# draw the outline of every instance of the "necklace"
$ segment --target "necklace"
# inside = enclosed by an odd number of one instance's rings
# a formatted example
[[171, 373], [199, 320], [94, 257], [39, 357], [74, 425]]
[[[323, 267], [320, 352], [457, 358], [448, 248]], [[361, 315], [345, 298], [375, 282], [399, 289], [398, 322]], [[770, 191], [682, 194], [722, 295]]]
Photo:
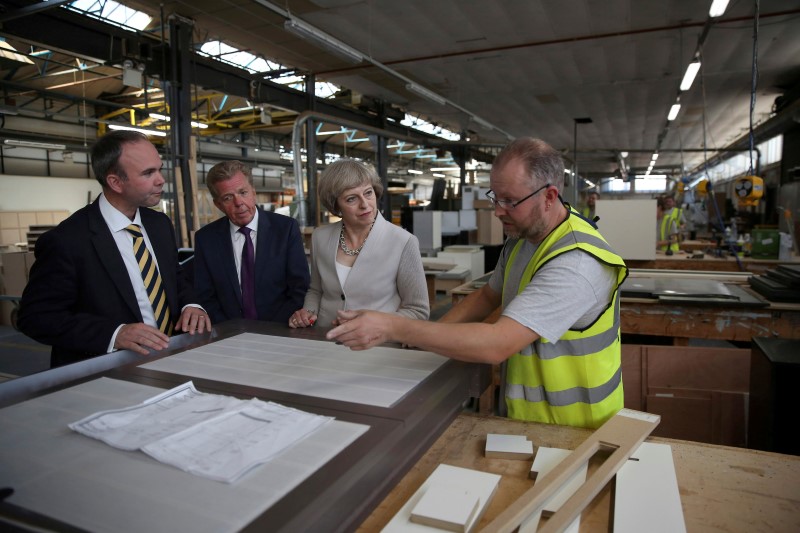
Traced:
[[342, 250], [346, 255], [351, 256], [357, 256], [361, 251], [366, 243], [372, 228], [374, 226], [376, 218], [374, 219], [371, 225], [367, 236], [358, 248], [354, 250], [351, 249], [347, 246], [344, 233], [345, 227], [344, 221], [342, 221], [342, 226], [340, 232], [339, 242]]

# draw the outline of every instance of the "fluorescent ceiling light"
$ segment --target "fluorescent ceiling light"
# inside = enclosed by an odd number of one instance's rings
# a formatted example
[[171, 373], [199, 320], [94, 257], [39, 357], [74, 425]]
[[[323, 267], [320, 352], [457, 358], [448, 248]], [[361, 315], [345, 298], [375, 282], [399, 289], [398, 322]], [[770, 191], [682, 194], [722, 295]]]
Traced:
[[629, 154], [628, 152], [624, 151], [619, 153], [622, 158], [627, 158]]
[[427, 99], [432, 102], [436, 103], [440, 105], [446, 105], [447, 101], [444, 97], [424, 87], [418, 85], [414, 83], [406, 83], [406, 89], [414, 93]]
[[316, 44], [334, 54], [344, 59], [353, 63], [361, 63], [364, 59], [363, 54], [313, 26], [294, 18], [290, 18], [284, 22], [284, 29]]
[[653, 162], [657, 160], [659, 156], [659, 155], [657, 152], [653, 154], [651, 159], [652, 159]]
[[[154, 113], [149, 113], [149, 117], [158, 120], [169, 122], [172, 121], [170, 117], [165, 115]], [[190, 121], [191, 126], [197, 128], [204, 129], [208, 128], [208, 125], [204, 123], [200, 123], [195, 121]]]
[[669, 112], [667, 117], [668, 121], [674, 121], [677, 116], [680, 110], [681, 106], [680, 104], [676, 103], [677, 104], [673, 104]]
[[709, 17], [718, 17], [723, 15], [727, 7], [729, 0], [713, 0], [709, 12]]
[[166, 132], [158, 130], [147, 129], [121, 125], [117, 124], [108, 124], [108, 129], [119, 130], [123, 130], [134, 131], [142, 133], [146, 135], [153, 136], [159, 136], [163, 137], [168, 136]]
[[230, 109], [230, 111], [228, 112], [234, 113], [238, 112], [249, 111], [254, 109], [254, 106], [245, 106], [247, 107], [242, 107]]
[[406, 171], [410, 174], [423, 174], [423, 171], [418, 170], [414, 169], [409, 169]]
[[67, 147], [63, 144], [50, 143], [13, 139], [5, 139], [4, 144], [11, 146], [15, 146], [33, 148], [38, 148], [52, 150], [63, 150]]
[[322, 131], [316, 132], [316, 135], [319, 136], [331, 135], [344, 134], [351, 132], [345, 128], [343, 128], [339, 130], [327, 131]]
[[692, 61], [688, 66], [682, 81], [680, 85], [680, 90], [685, 91], [689, 90], [698, 72], [701, 65], [701, 61]]
[[446, 175], [445, 174], [437, 173], [433, 173], [432, 175], [433, 177], [442, 178], [446, 177]]
[[461, 168], [456, 166], [457, 167], [450, 167], [430, 168], [429, 170], [432, 172], [456, 171], [457, 171]]

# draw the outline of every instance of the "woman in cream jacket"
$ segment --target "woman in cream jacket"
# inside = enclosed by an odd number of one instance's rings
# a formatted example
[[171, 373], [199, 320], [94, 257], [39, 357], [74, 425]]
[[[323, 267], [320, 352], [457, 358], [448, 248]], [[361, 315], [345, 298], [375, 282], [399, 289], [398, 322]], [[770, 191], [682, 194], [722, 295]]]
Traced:
[[367, 165], [351, 159], [341, 159], [329, 165], [320, 177], [318, 184], [320, 202], [330, 212], [341, 217], [341, 221], [316, 228], [312, 236], [311, 283], [302, 309], [297, 310], [289, 319], [289, 327], [307, 327], [316, 323], [326, 327], [338, 324], [336, 311], [347, 309], [367, 309], [395, 313], [412, 318], [427, 320], [430, 311], [426, 283], [417, 237], [385, 220], [376, 206], [383, 189], [377, 174]]

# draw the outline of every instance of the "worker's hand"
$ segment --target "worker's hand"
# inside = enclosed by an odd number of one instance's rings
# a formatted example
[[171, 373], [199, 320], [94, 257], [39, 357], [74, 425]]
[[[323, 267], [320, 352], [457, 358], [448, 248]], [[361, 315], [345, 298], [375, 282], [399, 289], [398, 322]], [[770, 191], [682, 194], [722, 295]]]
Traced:
[[312, 326], [316, 323], [317, 317], [315, 311], [307, 309], [300, 309], [291, 316], [288, 324], [290, 328], [303, 328]]
[[190, 306], [186, 306], [183, 310], [176, 325], [176, 329], [192, 334], [199, 333], [203, 333], [206, 331], [211, 331], [211, 324], [210, 319], [207, 314], [202, 308]]
[[169, 337], [158, 329], [143, 323], [124, 324], [117, 334], [115, 341], [114, 348], [121, 350], [130, 350], [145, 356], [152, 350], [161, 350], [169, 347]]
[[337, 319], [340, 324], [326, 334], [326, 339], [333, 340], [354, 350], [365, 350], [391, 340], [390, 334], [392, 315], [372, 311], [358, 310], [356, 311], [337, 311]]

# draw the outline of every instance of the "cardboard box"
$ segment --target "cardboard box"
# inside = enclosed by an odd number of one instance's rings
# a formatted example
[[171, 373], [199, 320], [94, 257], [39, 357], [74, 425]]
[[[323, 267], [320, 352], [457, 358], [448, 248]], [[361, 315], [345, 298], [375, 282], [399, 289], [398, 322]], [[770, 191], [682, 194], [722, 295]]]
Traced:
[[477, 243], [484, 245], [497, 245], [504, 243], [504, 235], [501, 221], [495, 216], [493, 211], [483, 210], [477, 210]]
[[11, 252], [2, 254], [3, 277], [4, 283], [4, 294], [11, 296], [21, 296], [24, 289], [27, 283], [30, 269], [35, 260], [34, 252]]
[[778, 259], [780, 251], [780, 235], [778, 229], [753, 229], [751, 236], [751, 257], [758, 259]]
[[492, 205], [491, 201], [485, 198], [480, 199], [473, 200], [473, 207], [476, 209], [484, 209], [493, 210], [494, 206]]
[[423, 253], [440, 249], [442, 245], [442, 230], [443, 222], [442, 211], [413, 211], [413, 233], [418, 238], [420, 249]]
[[[467, 279], [461, 282], [470, 281], [484, 274], [484, 251], [480, 246], [458, 245], [446, 247], [444, 251], [437, 254], [437, 258], [445, 260], [450, 260], [456, 263], [457, 266], [468, 271]], [[437, 284], [437, 291], [439, 289]]]

